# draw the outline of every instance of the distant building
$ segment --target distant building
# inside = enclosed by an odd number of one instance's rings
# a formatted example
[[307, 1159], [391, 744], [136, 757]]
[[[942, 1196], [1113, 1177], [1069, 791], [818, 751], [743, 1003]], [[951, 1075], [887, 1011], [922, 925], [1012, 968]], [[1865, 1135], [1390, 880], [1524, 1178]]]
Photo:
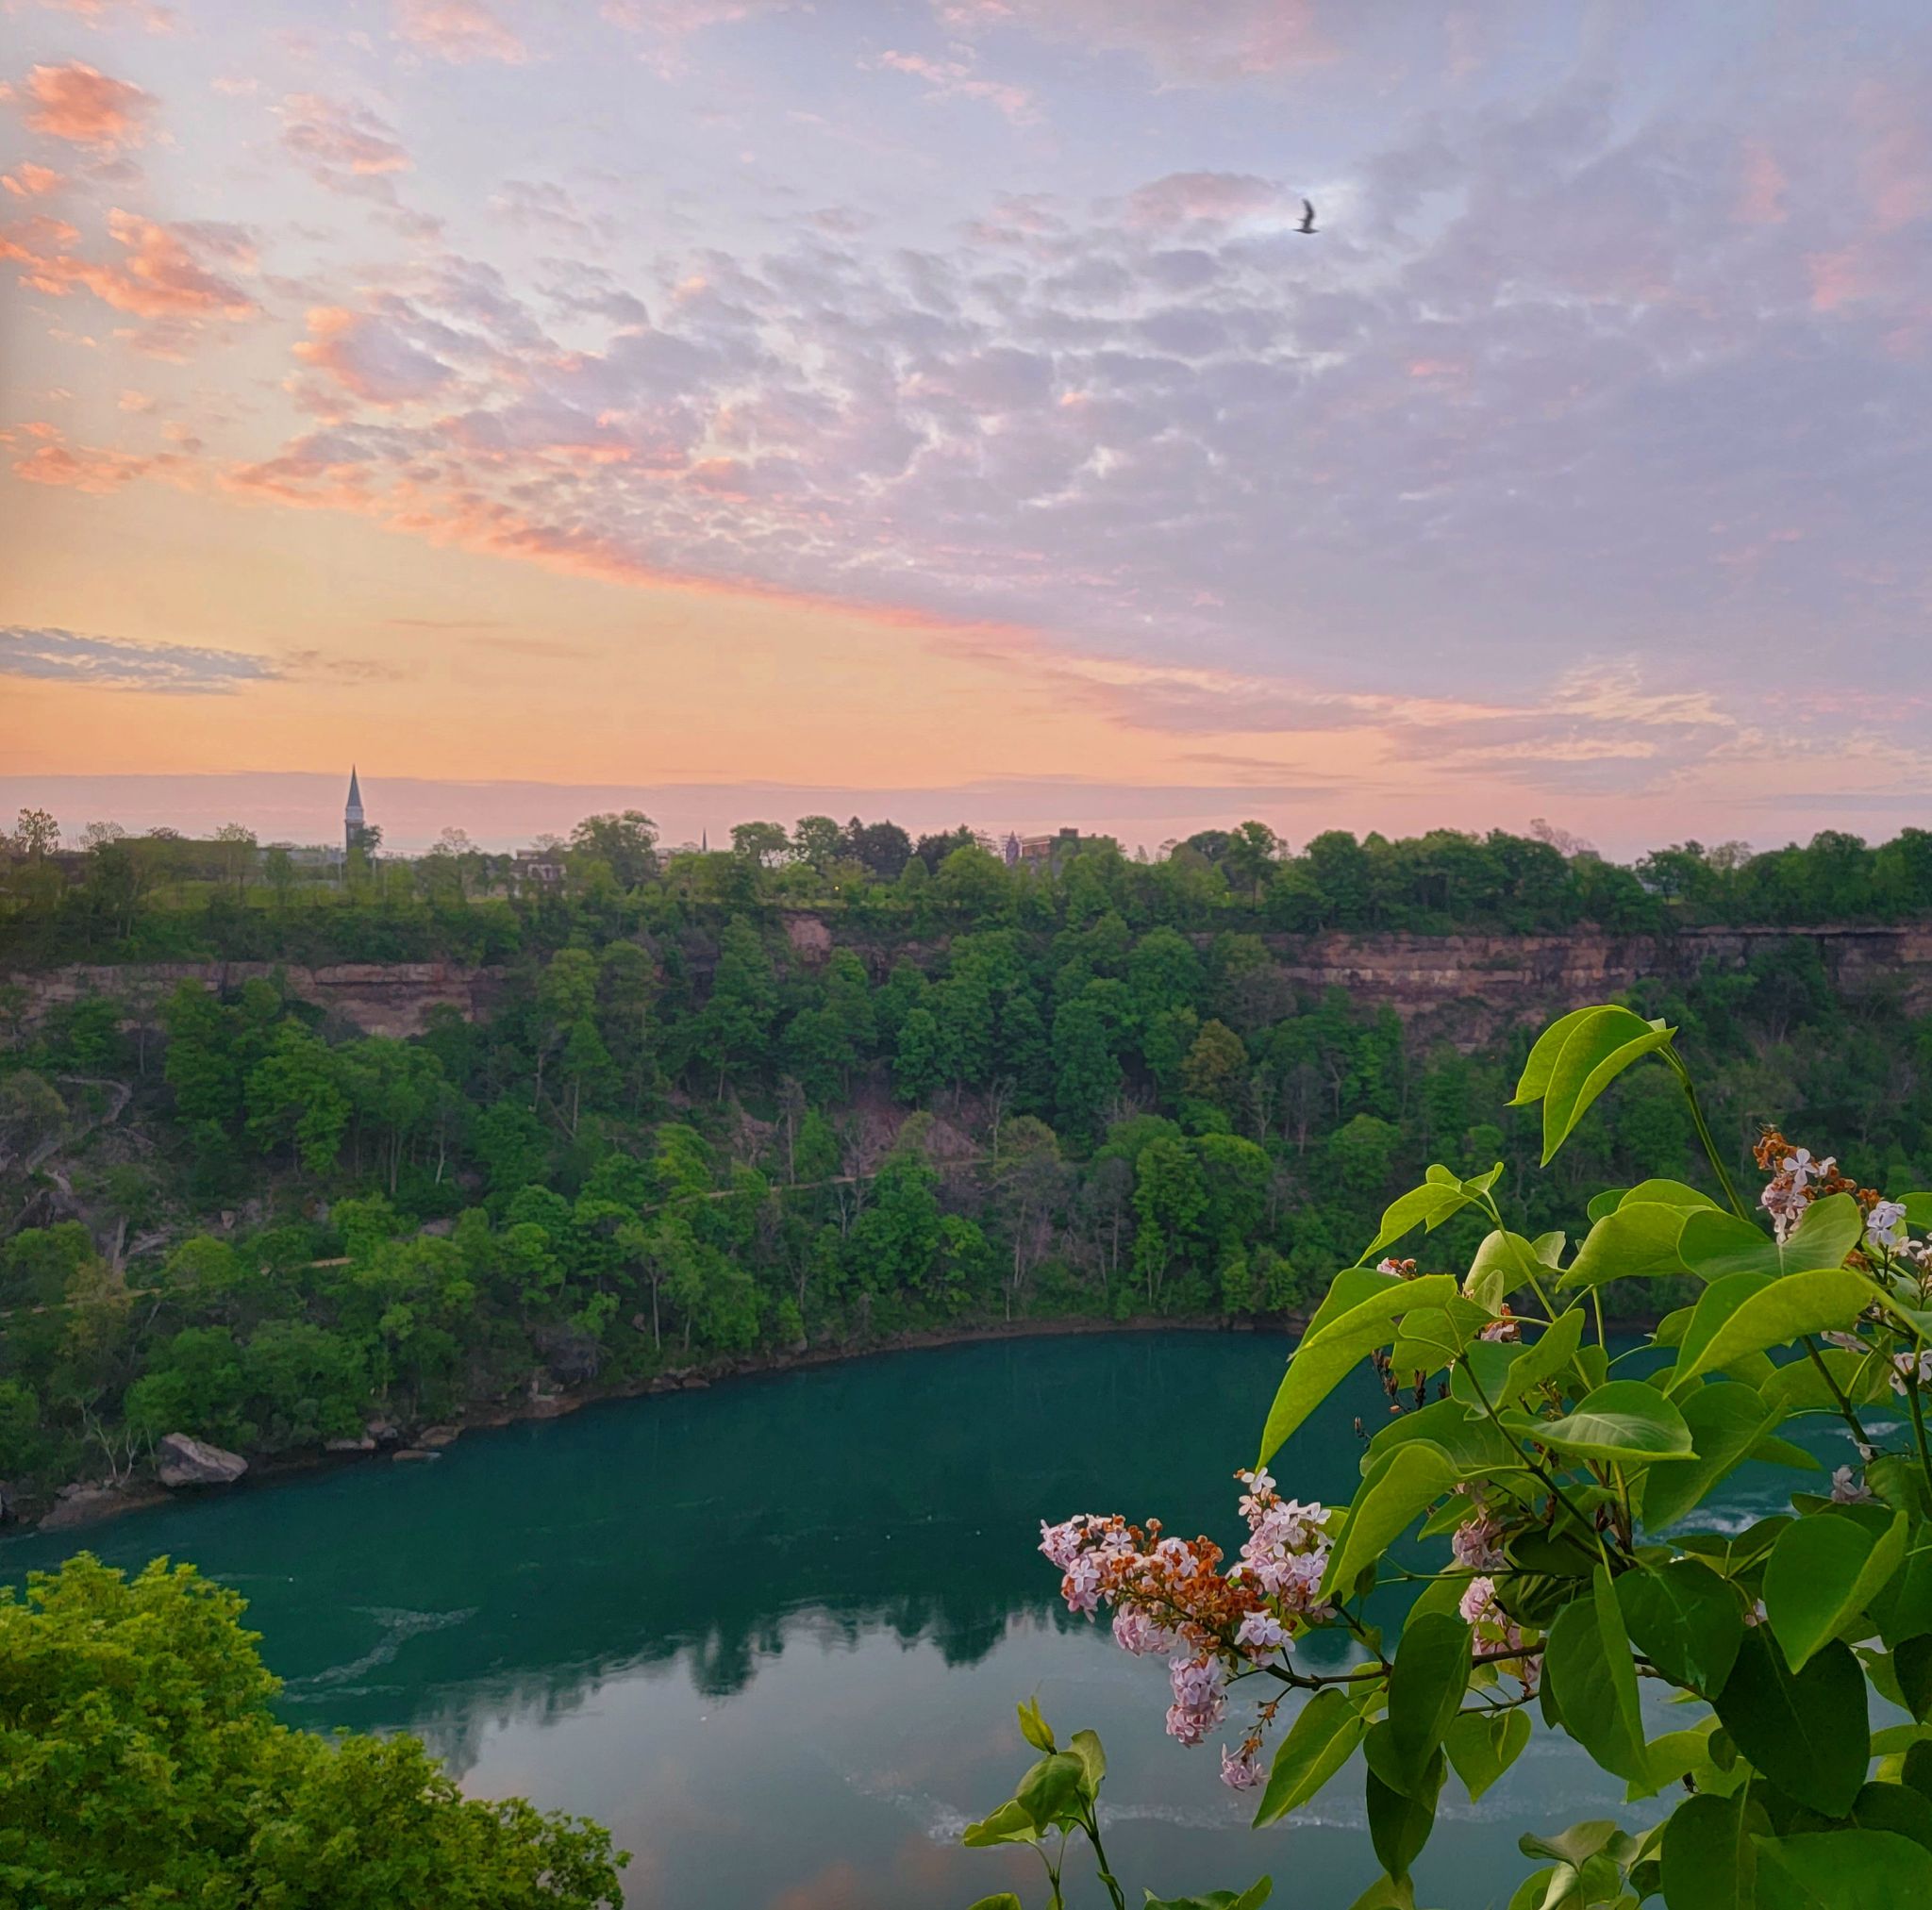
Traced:
[[512, 872], [519, 885], [555, 889], [562, 888], [567, 872], [566, 851], [560, 847], [541, 847], [515, 851]]
[[1022, 867], [1036, 868], [1057, 872], [1068, 857], [1078, 851], [1083, 839], [1076, 827], [1063, 827], [1054, 833], [1022, 838], [1010, 832], [1003, 848], [1003, 858], [1009, 869]]

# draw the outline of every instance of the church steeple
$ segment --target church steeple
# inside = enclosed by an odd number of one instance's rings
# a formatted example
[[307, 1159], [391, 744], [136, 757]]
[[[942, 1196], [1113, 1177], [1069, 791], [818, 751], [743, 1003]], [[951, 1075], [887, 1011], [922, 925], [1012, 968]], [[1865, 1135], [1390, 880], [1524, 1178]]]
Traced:
[[345, 854], [353, 854], [365, 822], [365, 817], [356, 768], [352, 764], [352, 772], [344, 813], [344, 833]]

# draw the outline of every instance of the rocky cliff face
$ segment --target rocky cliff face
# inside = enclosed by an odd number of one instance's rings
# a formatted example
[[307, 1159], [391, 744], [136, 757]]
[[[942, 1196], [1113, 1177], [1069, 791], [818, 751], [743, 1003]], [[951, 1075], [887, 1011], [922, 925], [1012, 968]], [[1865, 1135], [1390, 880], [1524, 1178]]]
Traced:
[[[1690, 930], [1668, 937], [1613, 937], [1594, 933], [1511, 937], [1392, 935], [1265, 938], [1275, 966], [1258, 980], [1286, 1012], [1293, 994], [1341, 987], [1365, 1005], [1388, 1005], [1422, 1033], [1474, 1046], [1512, 1022], [1536, 1023], [1557, 1012], [1620, 993], [1645, 977], [1688, 977], [1707, 961], [1740, 968], [1757, 948], [1797, 938], [1815, 944], [1839, 990], [1850, 998], [1892, 992], [1910, 1013], [1932, 1013], [1932, 924], [1877, 928]], [[362, 1032], [403, 1038], [423, 1033], [431, 1009], [445, 1005], [473, 1020], [488, 1014], [505, 989], [504, 971], [448, 963], [280, 966], [287, 988]], [[278, 972], [275, 964], [73, 966], [0, 976], [0, 985], [21, 990], [28, 1021], [91, 993], [157, 1001], [184, 979], [216, 990]], [[796, 954], [810, 965], [830, 952], [837, 930], [814, 916], [790, 918], [786, 933]], [[885, 951], [880, 972], [899, 954], [928, 957], [936, 949]]]
[[432, 1007], [451, 1005], [470, 1021], [487, 1014], [503, 988], [502, 971], [450, 963], [339, 964], [315, 967], [255, 962], [211, 964], [72, 965], [55, 970], [0, 974], [0, 987], [21, 989], [25, 999], [25, 1020], [32, 1024], [52, 1010], [92, 994], [154, 1004], [185, 980], [214, 990], [235, 989], [250, 979], [277, 976], [288, 992], [360, 1032], [400, 1038], [423, 1034]]
[[1472, 1041], [1509, 1022], [1538, 1022], [1562, 1011], [1616, 995], [1647, 978], [1681, 979], [1693, 975], [1708, 961], [1725, 969], [1742, 968], [1758, 949], [1797, 938], [1815, 945], [1838, 990], [1849, 999], [1890, 991], [1911, 1014], [1932, 1012], [1932, 925], [1878, 928], [1697, 929], [1662, 937], [1588, 934], [1508, 937], [1386, 935], [1268, 938], [1284, 978], [1305, 991], [1341, 986], [1360, 1003], [1391, 1005], [1403, 1019], [1458, 1029], [1467, 1024]]

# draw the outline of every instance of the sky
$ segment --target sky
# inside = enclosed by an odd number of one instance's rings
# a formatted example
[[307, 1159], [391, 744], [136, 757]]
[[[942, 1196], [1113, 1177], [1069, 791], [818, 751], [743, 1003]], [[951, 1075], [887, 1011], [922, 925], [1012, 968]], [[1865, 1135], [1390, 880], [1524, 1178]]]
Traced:
[[1022, 831], [1074, 824], [1145, 844], [1257, 815], [1296, 845], [1321, 830], [1557, 825], [1618, 855], [1689, 837], [1771, 845], [1838, 826], [1878, 839], [1932, 811], [1932, 16], [1920, 0], [1570, 6], [1552, 0], [0, 0], [0, 807], [193, 830], [234, 818], [297, 841], [334, 836], [350, 763], [392, 847], [458, 825], [497, 847], [634, 802], [676, 839], [813, 811]]

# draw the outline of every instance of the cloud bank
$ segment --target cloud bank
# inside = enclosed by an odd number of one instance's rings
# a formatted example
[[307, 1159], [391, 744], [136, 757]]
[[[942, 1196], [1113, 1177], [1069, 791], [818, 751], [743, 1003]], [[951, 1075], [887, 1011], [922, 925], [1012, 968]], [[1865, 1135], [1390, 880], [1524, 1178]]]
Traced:
[[217, 648], [182, 644], [149, 644], [55, 628], [32, 629], [0, 625], [0, 676], [76, 683], [101, 689], [184, 694], [216, 694], [233, 691], [247, 683], [276, 679], [284, 673], [269, 658]]

